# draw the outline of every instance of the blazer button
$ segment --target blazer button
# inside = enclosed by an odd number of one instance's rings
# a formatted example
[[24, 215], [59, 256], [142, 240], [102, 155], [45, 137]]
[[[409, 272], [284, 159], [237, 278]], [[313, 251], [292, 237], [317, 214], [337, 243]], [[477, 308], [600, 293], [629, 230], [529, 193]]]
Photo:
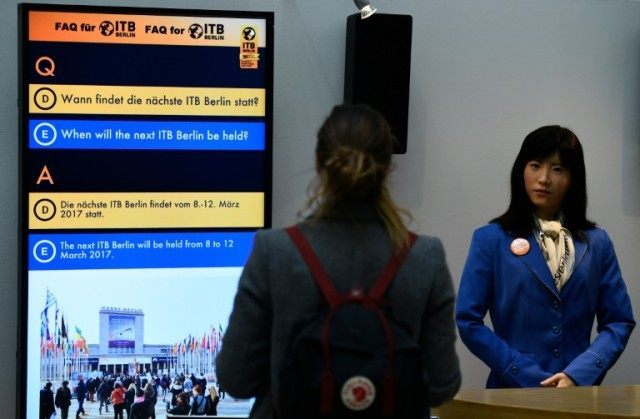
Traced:
[[602, 368], [603, 367], [603, 363], [602, 360], [599, 359], [595, 361], [595, 365], [599, 368]]
[[552, 304], [553, 308], [555, 309], [559, 309], [560, 305], [559, 301], [555, 300], [554, 300]]
[[560, 332], [560, 327], [558, 326], [554, 326], [552, 329], [553, 333], [555, 334], [559, 334]]
[[514, 366], [512, 367], [511, 368], [511, 373], [514, 374], [518, 374], [519, 370], [518, 367]]
[[558, 358], [562, 355], [561, 354], [560, 350], [557, 349], [553, 351], [553, 356], [557, 358]]

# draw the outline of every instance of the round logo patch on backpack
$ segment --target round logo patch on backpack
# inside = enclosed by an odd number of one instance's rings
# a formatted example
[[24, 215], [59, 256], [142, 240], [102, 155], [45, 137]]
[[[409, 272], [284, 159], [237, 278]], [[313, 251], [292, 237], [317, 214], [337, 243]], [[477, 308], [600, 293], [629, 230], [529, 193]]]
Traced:
[[372, 404], [375, 399], [376, 395], [375, 387], [371, 380], [364, 376], [353, 376], [344, 383], [341, 390], [341, 398], [344, 405], [349, 409], [358, 411], [366, 409]]

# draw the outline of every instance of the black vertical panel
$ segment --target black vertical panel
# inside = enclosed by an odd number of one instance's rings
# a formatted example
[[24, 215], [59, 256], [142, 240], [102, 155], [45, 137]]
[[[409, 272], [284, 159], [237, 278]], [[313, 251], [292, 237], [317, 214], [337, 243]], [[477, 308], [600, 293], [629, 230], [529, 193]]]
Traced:
[[408, 15], [386, 14], [377, 13], [363, 20], [358, 13], [347, 17], [347, 26], [344, 87], [344, 101], [348, 103], [364, 103], [379, 111], [389, 122], [397, 140], [393, 153], [404, 154], [407, 149], [407, 140], [412, 34], [412, 17]]

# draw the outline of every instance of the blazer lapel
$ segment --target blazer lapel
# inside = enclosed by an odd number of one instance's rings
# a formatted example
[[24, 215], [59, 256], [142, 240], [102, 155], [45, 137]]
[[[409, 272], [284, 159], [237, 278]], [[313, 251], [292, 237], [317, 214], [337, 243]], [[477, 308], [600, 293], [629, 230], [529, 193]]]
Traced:
[[[557, 289], [549, 268], [545, 260], [539, 245], [532, 233], [527, 238], [530, 245], [530, 250], [524, 255], [518, 257], [537, 277], [553, 294], [559, 297], [559, 293]], [[575, 261], [578, 261], [577, 256]], [[576, 248], [576, 255], [578, 253]]]
[[573, 241], [575, 252], [575, 261], [573, 269], [573, 273], [576, 271], [579, 264], [583, 259], [588, 248], [588, 242], [574, 238], [573, 237]]

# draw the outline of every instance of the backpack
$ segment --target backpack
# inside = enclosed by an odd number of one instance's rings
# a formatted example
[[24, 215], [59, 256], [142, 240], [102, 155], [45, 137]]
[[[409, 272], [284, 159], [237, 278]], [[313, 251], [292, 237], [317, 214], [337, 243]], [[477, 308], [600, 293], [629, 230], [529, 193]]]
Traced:
[[399, 255], [393, 256], [367, 294], [359, 289], [354, 289], [345, 294], [339, 294], [300, 229], [295, 226], [285, 229], [305, 261], [317, 285], [328, 304], [298, 323], [294, 328], [280, 378], [277, 412], [281, 419], [344, 418], [423, 418], [428, 415], [427, 378], [423, 368], [422, 351], [419, 345], [401, 325], [391, 317], [388, 306], [383, 299], [385, 292], [417, 237], [413, 232], [409, 234], [409, 243]]
[[202, 395], [197, 395], [199, 396], [195, 396], [193, 400], [191, 414], [194, 415], [206, 415], [208, 408], [208, 397], [206, 397]]

